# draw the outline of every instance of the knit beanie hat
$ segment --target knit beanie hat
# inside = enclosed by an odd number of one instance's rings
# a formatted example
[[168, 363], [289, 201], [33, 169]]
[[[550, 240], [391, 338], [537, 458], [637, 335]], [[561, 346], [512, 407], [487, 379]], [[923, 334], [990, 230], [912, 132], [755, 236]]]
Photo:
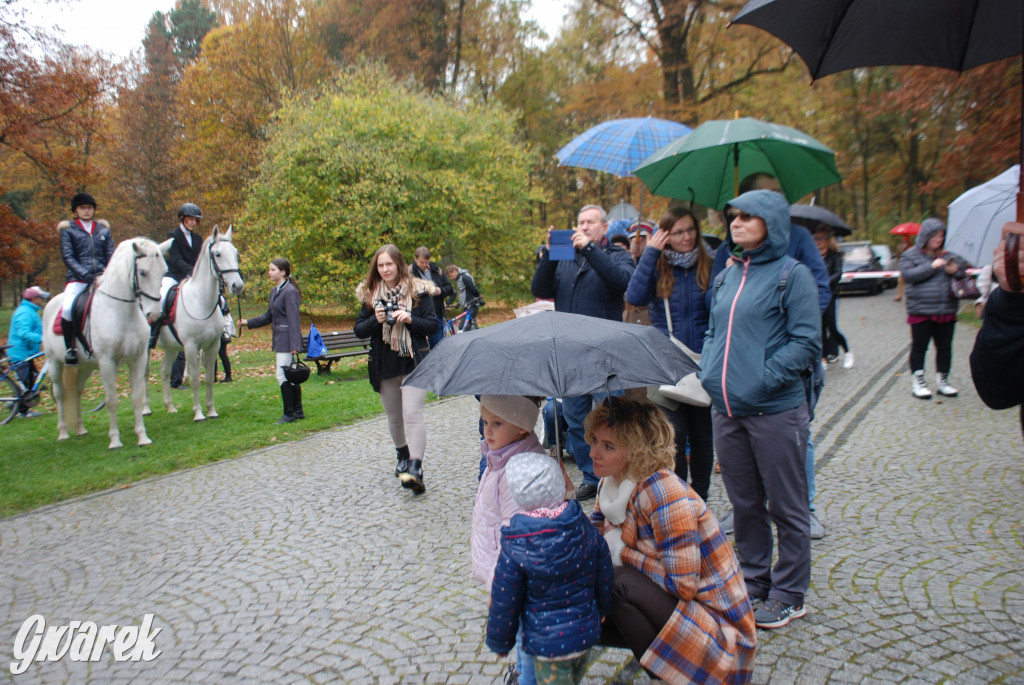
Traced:
[[539, 407], [536, 402], [525, 396], [511, 395], [484, 395], [480, 397], [481, 406], [505, 421], [528, 432], [532, 432], [536, 425], [539, 414]]
[[529, 452], [513, 456], [508, 462], [504, 471], [505, 479], [514, 500], [523, 511], [530, 511], [540, 508], [555, 508], [564, 501], [566, 488], [561, 470], [555, 459], [545, 454]]

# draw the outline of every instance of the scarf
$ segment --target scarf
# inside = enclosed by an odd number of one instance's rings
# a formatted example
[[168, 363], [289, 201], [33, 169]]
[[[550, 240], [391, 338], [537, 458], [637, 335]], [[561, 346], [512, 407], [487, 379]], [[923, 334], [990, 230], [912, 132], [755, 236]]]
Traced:
[[[410, 332], [403, 322], [397, 322], [393, 327], [385, 321], [382, 325], [382, 337], [384, 342], [401, 357], [412, 357], [412, 341]], [[394, 288], [388, 288], [385, 283], [381, 281], [371, 300], [372, 306], [375, 306], [382, 301], [397, 304], [407, 311], [412, 311], [412, 298], [408, 283], [401, 282]]]
[[674, 267], [685, 269], [690, 269], [696, 264], [699, 254], [698, 250], [695, 248], [689, 252], [682, 253], [671, 250], [664, 250], [663, 254], [667, 261]]

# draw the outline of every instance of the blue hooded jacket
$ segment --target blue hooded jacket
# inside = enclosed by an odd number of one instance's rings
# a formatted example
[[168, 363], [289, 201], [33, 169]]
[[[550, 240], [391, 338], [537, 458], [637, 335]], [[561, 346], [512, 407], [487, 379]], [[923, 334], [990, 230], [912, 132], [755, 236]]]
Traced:
[[[759, 190], [746, 193], [729, 202], [730, 206], [763, 219], [767, 228], [766, 240], [754, 250], [741, 252], [737, 264], [727, 269], [720, 287], [713, 294], [709, 327], [704, 342], [700, 376], [716, 410], [731, 417], [782, 413], [799, 406], [806, 398], [801, 375], [820, 354], [820, 314], [817, 302], [817, 286], [809, 268], [799, 263], [792, 268], [784, 292], [779, 289], [780, 276], [786, 261], [790, 229], [789, 207], [784, 197], [772, 191]], [[720, 249], [733, 250], [731, 236]]]
[[515, 644], [521, 617], [523, 621], [523, 650], [530, 655], [553, 658], [584, 651], [597, 643], [601, 633], [601, 617], [610, 613], [612, 601], [613, 566], [607, 544], [596, 528], [584, 515], [578, 502], [572, 499], [561, 514], [553, 519], [516, 514], [502, 530], [501, 550], [491, 588], [491, 600], [486, 639], [487, 647], [499, 654], [507, 654]]
[[21, 361], [39, 352], [42, 339], [42, 326], [40, 317], [38, 313], [41, 308], [31, 301], [23, 299], [11, 318], [8, 342], [10, 346], [6, 353], [12, 361]]

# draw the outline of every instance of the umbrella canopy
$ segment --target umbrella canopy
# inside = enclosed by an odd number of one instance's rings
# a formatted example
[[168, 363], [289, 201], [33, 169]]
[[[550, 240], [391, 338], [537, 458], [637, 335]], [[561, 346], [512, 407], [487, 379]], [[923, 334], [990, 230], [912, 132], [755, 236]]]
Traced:
[[650, 117], [611, 120], [593, 127], [576, 137], [556, 153], [560, 165], [578, 167], [602, 171], [621, 177], [630, 176], [635, 168], [656, 151], [671, 142], [690, 133], [690, 128], [677, 122]]
[[994, 251], [1000, 242], [1003, 224], [1014, 220], [1017, 213], [1017, 193], [1020, 181], [1020, 165], [1015, 165], [1005, 172], [981, 185], [967, 191], [951, 203], [948, 208], [947, 234], [945, 247], [968, 260], [972, 264], [979, 266], [992, 263]]
[[854, 231], [841, 218], [826, 208], [816, 205], [793, 204], [790, 208], [790, 215], [793, 222], [813, 230], [818, 222], [832, 229], [833, 233], [838, 236], [849, 236]]
[[917, 235], [920, 231], [920, 223], [912, 222], [906, 222], [898, 225], [891, 229], [890, 229], [889, 233], [895, 235]]
[[696, 364], [670, 341], [668, 337], [655, 328], [560, 312], [543, 311], [538, 313], [444, 339], [405, 380], [404, 384], [433, 391], [439, 395], [475, 394], [506, 394], [565, 397], [644, 386], [672, 383], [697, 370]]
[[841, 180], [834, 161], [834, 152], [806, 134], [789, 127], [748, 118], [710, 121], [700, 125], [689, 135], [659, 150], [634, 171], [653, 194], [694, 202], [719, 210], [736, 195], [739, 180], [753, 173], [770, 173], [778, 180], [788, 200], [792, 202], [817, 189]]

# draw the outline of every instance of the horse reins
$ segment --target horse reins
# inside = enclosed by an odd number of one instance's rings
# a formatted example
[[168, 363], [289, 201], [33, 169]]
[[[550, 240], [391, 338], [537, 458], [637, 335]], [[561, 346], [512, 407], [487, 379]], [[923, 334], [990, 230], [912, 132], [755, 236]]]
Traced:
[[[223, 274], [232, 273], [241, 273], [239, 269], [221, 269], [219, 266], [213, 253], [213, 245], [220, 240], [210, 243], [207, 250], [210, 262], [212, 266], [214, 273], [217, 278], [221, 292], [226, 284], [224, 280]], [[181, 304], [185, 312], [194, 319], [198, 321], [205, 321], [212, 317], [219, 306], [219, 294], [210, 313], [201, 319], [188, 312], [186, 303], [179, 286], [179, 295], [181, 298]], [[182, 287], [185, 282], [191, 279], [191, 276], [181, 283]]]

